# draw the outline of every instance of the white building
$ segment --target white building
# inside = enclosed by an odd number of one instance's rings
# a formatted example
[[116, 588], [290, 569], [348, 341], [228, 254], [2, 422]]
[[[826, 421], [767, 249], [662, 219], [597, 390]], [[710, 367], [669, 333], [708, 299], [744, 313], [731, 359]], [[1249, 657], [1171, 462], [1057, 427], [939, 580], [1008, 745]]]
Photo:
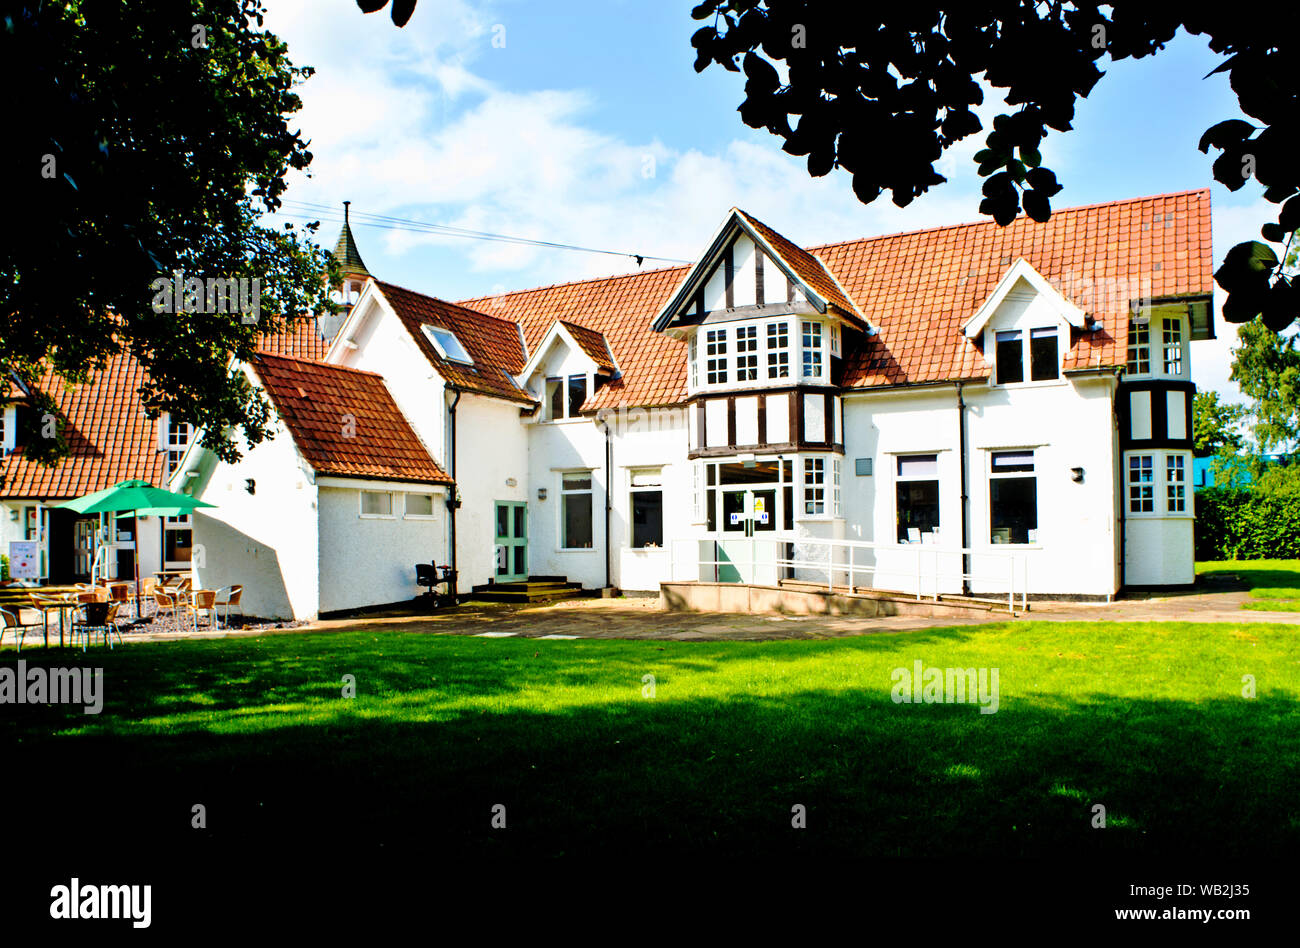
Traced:
[[[521, 291], [454, 304], [378, 281], [352, 267], [348, 283], [363, 286], [323, 360], [332, 368], [297, 362], [293, 384], [267, 377], [268, 361], [244, 367], [270, 393], [286, 434], [227, 466], [192, 447], [171, 482], [218, 506], [195, 517], [194, 542], [207, 556], [197, 568], [204, 587], [242, 581], [264, 614], [305, 616], [414, 597], [416, 561], [455, 564], [460, 588], [559, 575], [587, 586], [653, 591], [666, 579], [822, 580], [833, 548], [835, 583], [951, 593], [1005, 592], [1008, 565], [1031, 595], [1111, 596], [1124, 587], [1192, 583], [1190, 340], [1212, 336], [1209, 193], [1197, 191], [1056, 211], [1049, 222], [977, 223], [803, 249], [740, 210], [730, 211], [695, 265]], [[346, 227], [340, 259], [360, 261]], [[295, 402], [316, 406], [307, 422]]]

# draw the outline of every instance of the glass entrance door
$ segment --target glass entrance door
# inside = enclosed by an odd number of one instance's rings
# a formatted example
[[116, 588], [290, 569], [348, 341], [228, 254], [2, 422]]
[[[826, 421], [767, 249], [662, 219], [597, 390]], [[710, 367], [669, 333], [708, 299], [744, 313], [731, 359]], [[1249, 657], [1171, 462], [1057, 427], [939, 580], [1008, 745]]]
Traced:
[[495, 544], [496, 552], [495, 579], [499, 582], [513, 582], [525, 580], [528, 574], [527, 557], [527, 505], [523, 502], [496, 502], [496, 531]]
[[722, 538], [717, 544], [719, 555], [718, 580], [724, 582], [775, 583], [777, 574], [774, 561], [777, 557], [777, 545], [769, 539], [759, 539], [776, 533], [778, 520], [776, 487], [768, 488], [725, 489], [721, 491], [722, 519], [721, 528]]

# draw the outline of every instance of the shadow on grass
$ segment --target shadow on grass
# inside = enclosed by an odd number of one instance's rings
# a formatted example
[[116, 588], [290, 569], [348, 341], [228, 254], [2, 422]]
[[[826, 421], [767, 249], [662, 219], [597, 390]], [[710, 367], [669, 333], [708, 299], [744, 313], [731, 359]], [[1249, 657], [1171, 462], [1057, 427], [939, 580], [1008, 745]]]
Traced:
[[[49, 818], [21, 826], [49, 846], [81, 846], [90, 831], [101, 845], [139, 848], [144, 840], [189, 853], [197, 840], [228, 853], [272, 845], [287, 853], [322, 844], [348, 851], [411, 847], [449, 857], [628, 855], [646, 847], [679, 855], [827, 856], [1252, 855], [1293, 851], [1300, 840], [1300, 710], [1289, 693], [1262, 691], [1259, 698], [1148, 699], [1087, 691], [1033, 693], [1004, 670], [1002, 707], [984, 715], [973, 705], [895, 704], [886, 671], [902, 658], [941, 655], [986, 630], [948, 629], [829, 643], [778, 642], [742, 649], [726, 644], [492, 642], [357, 634], [194, 643], [91, 654], [51, 652], [48, 663], [103, 665], [109, 701], [98, 719], [64, 707], [7, 707], [3, 724], [8, 768]], [[802, 675], [819, 686], [776, 689], [758, 673], [774, 666], [778, 675]], [[358, 700], [339, 699], [344, 673], [357, 675]], [[804, 663], [830, 654], [838, 663], [811, 676]], [[192, 805], [206, 806], [208, 829], [191, 829]], [[792, 806], [807, 807], [807, 830], [791, 828]], [[656, 698], [641, 696], [647, 667], [656, 675]], [[1092, 828], [1094, 804], [1106, 807], [1107, 829]], [[490, 827], [495, 804], [505, 805], [506, 829]], [[875, 669], [865, 685], [848, 674], [864, 663]], [[733, 676], [726, 687], [697, 680], [710, 674]], [[692, 694], [677, 698], [675, 682], [692, 682]]]

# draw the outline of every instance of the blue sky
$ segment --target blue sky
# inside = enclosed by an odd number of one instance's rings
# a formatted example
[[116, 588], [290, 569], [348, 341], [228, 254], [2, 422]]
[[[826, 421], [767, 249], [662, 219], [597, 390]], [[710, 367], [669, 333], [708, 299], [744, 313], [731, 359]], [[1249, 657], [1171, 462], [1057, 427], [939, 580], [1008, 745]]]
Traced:
[[[268, 0], [268, 26], [288, 41], [293, 60], [318, 71], [300, 90], [305, 105], [296, 122], [312, 141], [312, 177], [294, 180], [288, 200], [337, 206], [346, 198], [359, 211], [579, 245], [688, 259], [699, 253], [729, 207], [740, 205], [800, 243], [811, 244], [976, 220], [980, 186], [971, 157], [982, 145], [982, 133], [951, 149], [939, 169], [950, 181], [901, 210], [885, 198], [868, 207], [857, 203], [842, 172], [816, 180], [766, 132], [748, 129], [737, 116], [744, 78], [713, 67], [697, 75], [688, 38], [700, 24], [688, 15], [694, 2], [609, 0], [421, 0], [408, 27], [398, 31], [384, 14], [362, 15], [352, 0]], [[1215, 265], [1233, 243], [1254, 237], [1271, 216], [1254, 185], [1233, 193], [1212, 182], [1209, 157], [1195, 149], [1204, 128], [1240, 114], [1225, 75], [1203, 79], [1220, 61], [1200, 37], [1181, 35], [1157, 57], [1102, 65], [1107, 74], [1077, 112], [1074, 131], [1048, 137], [1042, 152], [1066, 188], [1054, 201], [1061, 207], [1213, 185]], [[369, 269], [386, 280], [452, 299], [637, 269], [631, 258], [539, 249], [376, 228], [354, 219], [354, 232]], [[1194, 345], [1194, 375], [1199, 385], [1239, 398], [1228, 379], [1229, 346], [1236, 329], [1219, 322], [1221, 340]], [[326, 217], [320, 233], [331, 244], [339, 225]], [[987, 122], [1001, 103], [991, 93], [982, 112]]]

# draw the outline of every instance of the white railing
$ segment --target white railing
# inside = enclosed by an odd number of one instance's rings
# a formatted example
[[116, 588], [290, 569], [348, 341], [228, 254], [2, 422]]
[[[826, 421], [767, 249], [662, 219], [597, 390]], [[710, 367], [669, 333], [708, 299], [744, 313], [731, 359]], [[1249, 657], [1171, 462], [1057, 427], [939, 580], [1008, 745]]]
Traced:
[[[781, 580], [825, 585], [829, 593], [838, 587], [851, 592], [859, 588], [897, 592], [938, 601], [943, 594], [960, 594], [965, 587], [1006, 596], [1008, 611], [1015, 615], [1018, 596], [1022, 611], [1027, 610], [1029, 556], [1033, 551], [895, 543], [799, 537], [794, 539], [743, 537], [732, 539], [698, 538], [669, 541], [669, 581], [733, 582], [777, 586]], [[793, 556], [783, 555], [785, 546], [793, 546]]]

